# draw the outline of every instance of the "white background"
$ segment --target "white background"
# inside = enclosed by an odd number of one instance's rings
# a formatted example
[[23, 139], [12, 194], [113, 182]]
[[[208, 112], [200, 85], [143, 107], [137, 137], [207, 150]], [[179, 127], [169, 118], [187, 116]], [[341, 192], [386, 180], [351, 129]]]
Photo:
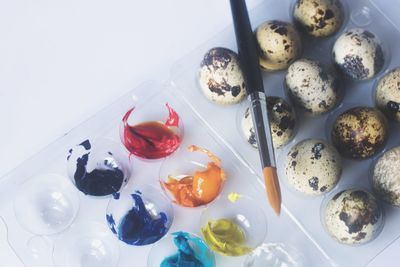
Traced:
[[[142, 82], [151, 79], [163, 80], [168, 78], [170, 68], [175, 61], [220, 31], [231, 23], [229, 1], [223, 0], [89, 0], [0, 0], [0, 176], [7, 173], [44, 147]], [[373, 266], [397, 266], [396, 262], [400, 261], [400, 242], [396, 242], [370, 265]], [[389, 15], [399, 14], [400, 4], [398, 0], [383, 0]], [[249, 8], [253, 7], [262, 0], [247, 0]], [[1, 258], [0, 266], [16, 266]], [[0, 243], [0, 252], [5, 250]]]

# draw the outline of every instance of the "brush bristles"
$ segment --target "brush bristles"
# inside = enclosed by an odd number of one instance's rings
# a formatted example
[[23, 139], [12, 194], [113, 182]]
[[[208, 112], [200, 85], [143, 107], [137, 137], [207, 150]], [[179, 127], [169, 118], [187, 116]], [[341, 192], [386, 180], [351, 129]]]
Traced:
[[265, 167], [263, 170], [264, 180], [266, 188], [268, 199], [271, 206], [277, 215], [280, 215], [281, 207], [281, 194], [279, 182], [277, 174], [277, 171], [275, 167]]

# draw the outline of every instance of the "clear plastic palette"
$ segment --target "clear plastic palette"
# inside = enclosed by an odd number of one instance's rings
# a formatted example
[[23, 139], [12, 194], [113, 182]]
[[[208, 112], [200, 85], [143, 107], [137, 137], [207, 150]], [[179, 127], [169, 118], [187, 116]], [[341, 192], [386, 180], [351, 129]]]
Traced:
[[[170, 156], [180, 160], [179, 154], [189, 145], [194, 144], [210, 150], [222, 159], [222, 166], [228, 175], [220, 196], [208, 205], [221, 204], [230, 192], [237, 192], [257, 201], [259, 210], [265, 212], [267, 220], [267, 232], [264, 243], [277, 243], [294, 248], [303, 262], [303, 266], [365, 266], [400, 236], [400, 211], [384, 204], [386, 218], [381, 234], [370, 243], [360, 246], [347, 246], [336, 243], [325, 231], [320, 219], [320, 209], [325, 197], [304, 197], [288, 187], [282, 167], [288, 150], [299, 141], [310, 137], [329, 139], [327, 129], [340, 111], [356, 105], [373, 106], [373, 85], [387, 71], [400, 64], [400, 52], [396, 50], [400, 37], [399, 31], [376, 6], [373, 0], [353, 0], [346, 3], [348, 19], [341, 31], [355, 27], [365, 28], [378, 35], [388, 52], [388, 61], [384, 70], [374, 79], [364, 82], [346, 82], [345, 87], [346, 94], [343, 103], [329, 114], [317, 117], [310, 117], [298, 111], [299, 127], [295, 137], [289, 144], [276, 151], [283, 200], [282, 215], [278, 218], [268, 204], [263, 183], [257, 151], [244, 140], [237, 124], [238, 113], [243, 111], [244, 103], [231, 106], [220, 106], [210, 103], [201, 93], [196, 82], [199, 65], [205, 52], [212, 47], [221, 46], [236, 50], [234, 33], [232, 26], [220, 33], [175, 64], [169, 81], [160, 82], [154, 81], [144, 83], [46, 148], [0, 180], [0, 241], [10, 248], [4, 252], [22, 266], [108, 266], [145, 266], [151, 246], [130, 246], [118, 240], [108, 227], [106, 217], [108, 205], [113, 196], [98, 197], [85, 195], [76, 189], [68, 174], [67, 163], [68, 150], [88, 139], [94, 143], [105, 138], [118, 144], [128, 158], [128, 153], [121, 142], [119, 132], [122, 118], [127, 111], [133, 107], [149, 117], [156, 117], [161, 105], [167, 103], [179, 114], [184, 126], [182, 143], [176, 152]], [[152, 186], [165, 195], [159, 182], [164, 160], [143, 160], [133, 156], [128, 159], [131, 175], [121, 193], [131, 193], [137, 188]], [[343, 173], [335, 191], [351, 186], [370, 189], [368, 175], [373, 158], [362, 161], [344, 160]], [[167, 234], [183, 230], [201, 236], [201, 215], [206, 207], [188, 208], [173, 204], [173, 222]], [[275, 19], [290, 21], [291, 0], [274, 1], [267, 0], [250, 12], [253, 28], [265, 21]], [[308, 39], [303, 56], [329, 64], [331, 60], [330, 52], [337, 35], [323, 40]], [[279, 96], [288, 100], [283, 89], [283, 72], [264, 73], [264, 78], [267, 95]], [[243, 266], [246, 257], [226, 257], [215, 254], [216, 266]], [[391, 122], [390, 137], [385, 150], [400, 144], [400, 128]], [[60, 179], [56, 187], [49, 177]], [[17, 266], [12, 262], [5, 266]]]

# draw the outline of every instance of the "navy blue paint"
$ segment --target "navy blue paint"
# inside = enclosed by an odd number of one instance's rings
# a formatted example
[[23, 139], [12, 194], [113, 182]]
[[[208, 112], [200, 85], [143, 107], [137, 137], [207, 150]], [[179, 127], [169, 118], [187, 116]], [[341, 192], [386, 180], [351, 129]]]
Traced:
[[90, 150], [91, 148], [91, 144], [89, 140], [86, 140], [84, 141], [80, 144], [79, 145], [84, 147], [86, 150]]
[[69, 153], [67, 157], [67, 162], [69, 160], [72, 154], [73, 149], [71, 149], [67, 152]]
[[165, 235], [167, 231], [167, 222], [168, 220], [166, 215], [164, 212], [160, 212], [157, 217], [158, 218], [153, 218], [149, 213], [146, 208], [140, 194], [133, 194], [131, 195], [135, 202], [135, 206], [130, 210], [128, 212], [121, 221], [118, 228], [118, 235], [119, 239], [128, 244], [139, 246], [151, 244], [157, 241]]
[[[118, 192], [121, 188], [124, 181], [124, 174], [115, 163], [106, 159], [104, 160], [102, 168], [92, 170], [91, 172], [87, 172], [87, 164], [89, 160], [90, 152], [89, 152], [76, 159], [76, 170], [74, 176], [75, 184], [77, 188], [85, 194], [95, 196], [104, 196], [112, 194]], [[91, 150], [91, 145], [88, 139], [80, 144], [82, 146], [87, 150]]]
[[112, 215], [110, 214], [106, 214], [106, 219], [112, 232], [115, 234], [117, 234], [116, 230], [115, 229], [115, 222]]

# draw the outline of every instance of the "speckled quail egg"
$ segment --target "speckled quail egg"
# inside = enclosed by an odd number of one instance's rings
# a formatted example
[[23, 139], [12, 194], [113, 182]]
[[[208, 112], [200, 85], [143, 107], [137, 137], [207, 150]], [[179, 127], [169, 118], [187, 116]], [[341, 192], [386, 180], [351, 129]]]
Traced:
[[400, 66], [391, 71], [381, 78], [376, 87], [375, 101], [378, 108], [386, 114], [389, 118], [394, 120], [400, 123]]
[[[296, 118], [293, 108], [283, 99], [279, 97], [267, 97], [267, 106], [273, 142], [274, 148], [279, 148], [285, 145], [293, 138], [295, 134]], [[248, 107], [245, 111], [241, 121], [241, 128], [244, 135], [249, 144], [250, 144], [257, 149], [257, 142], [253, 125], [251, 113]]]
[[331, 237], [340, 243], [350, 245], [362, 244], [372, 240], [379, 234], [384, 222], [383, 211], [372, 194], [362, 190], [348, 189], [335, 194], [332, 199], [329, 200], [324, 210], [323, 220], [327, 230]]
[[340, 28], [343, 23], [344, 19], [344, 9], [342, 3], [338, 0], [297, 0], [294, 7], [293, 13], [293, 17], [297, 25], [305, 32], [313, 36], [318, 37], [326, 37], [331, 35], [337, 32]]
[[300, 59], [291, 64], [285, 77], [285, 84], [289, 95], [295, 104], [309, 113], [313, 115], [319, 115], [327, 112], [333, 109], [341, 100], [342, 96], [339, 84], [335, 76], [323, 68], [318, 62], [306, 59]]
[[343, 156], [355, 159], [363, 159], [368, 158], [374, 155], [382, 149], [388, 137], [388, 124], [384, 115], [377, 109], [369, 107], [355, 107], [346, 111], [337, 117], [333, 125], [331, 132], [331, 138], [334, 145]]
[[298, 191], [311, 196], [315, 196], [323, 194], [333, 189], [339, 180], [341, 175], [341, 159], [335, 148], [325, 141], [320, 139], [306, 139], [293, 146], [288, 153], [285, 163], [285, 172], [289, 185]]
[[379, 40], [374, 34], [366, 30], [356, 28], [344, 32], [336, 41], [333, 48], [333, 59], [335, 64], [341, 71], [343, 73], [349, 77], [356, 80], [365, 80], [374, 77], [383, 67], [385, 59], [383, 51]]
[[272, 21], [265, 22], [258, 27], [255, 32], [256, 39], [259, 50], [260, 64], [261, 68], [268, 71], [281, 70], [285, 69], [295, 60], [301, 56], [302, 50], [302, 42], [299, 34], [293, 26], [289, 23], [281, 21], [274, 20]]
[[372, 184], [375, 192], [377, 196], [392, 205], [400, 207], [400, 145], [384, 153], [378, 160], [375, 165], [373, 169]]
[[245, 84], [242, 71], [240, 65], [237, 54], [234, 52], [226, 48], [217, 47], [209, 50], [205, 55], [200, 65], [199, 78], [199, 84], [202, 91], [209, 100], [215, 103], [224, 105], [231, 104], [235, 104], [241, 101], [246, 96], [245, 88]]

